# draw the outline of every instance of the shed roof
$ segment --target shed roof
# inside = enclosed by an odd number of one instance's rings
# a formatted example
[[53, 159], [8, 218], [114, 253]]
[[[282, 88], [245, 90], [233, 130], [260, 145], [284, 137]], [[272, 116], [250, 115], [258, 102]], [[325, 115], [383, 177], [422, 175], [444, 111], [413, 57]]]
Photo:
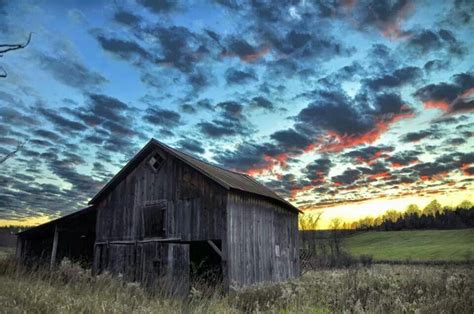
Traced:
[[73, 223], [79, 219], [83, 219], [86, 215], [95, 214], [96, 209], [95, 206], [89, 206], [82, 209], [42, 224], [25, 230], [17, 233], [17, 235], [21, 236], [40, 233], [54, 232], [54, 227], [59, 224], [68, 223]]
[[103, 188], [92, 198], [89, 204], [96, 204], [102, 197], [106, 195], [128, 174], [156, 147], [160, 148], [182, 161], [228, 190], [237, 190], [265, 197], [271, 199], [280, 203], [290, 210], [300, 212], [297, 208], [274, 192], [255, 180], [255, 179], [248, 175], [228, 170], [198, 159], [162, 143], [155, 139], [151, 139]]

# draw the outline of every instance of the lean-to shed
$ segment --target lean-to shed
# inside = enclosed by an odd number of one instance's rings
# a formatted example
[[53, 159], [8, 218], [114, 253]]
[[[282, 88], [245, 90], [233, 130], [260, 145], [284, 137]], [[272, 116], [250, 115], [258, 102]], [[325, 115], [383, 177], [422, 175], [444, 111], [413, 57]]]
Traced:
[[[63, 241], [71, 241], [70, 246], [76, 246], [79, 240], [94, 237], [89, 249], [93, 270], [97, 273], [108, 271], [122, 274], [126, 280], [143, 282], [152, 286], [166, 282], [167, 286], [182, 294], [187, 294], [192, 276], [212, 273], [213, 280], [222, 281], [225, 288], [237, 288], [263, 282], [277, 282], [300, 276], [298, 244], [298, 209], [248, 175], [230, 171], [197, 159], [152, 138], [92, 199], [86, 214], [77, 213], [68, 221], [57, 220], [20, 233], [17, 249], [17, 256], [24, 259], [42, 254], [54, 262], [68, 254], [63, 248], [69, 245]], [[68, 234], [69, 225], [83, 226], [82, 217], [88, 217], [89, 225], [83, 227], [83, 233], [74, 233], [75, 236], [63, 239], [62, 234]], [[35, 238], [36, 230], [44, 230], [37, 235], [42, 239]], [[89, 231], [92, 223], [95, 227], [95, 232]], [[41, 241], [41, 247], [34, 247]]]

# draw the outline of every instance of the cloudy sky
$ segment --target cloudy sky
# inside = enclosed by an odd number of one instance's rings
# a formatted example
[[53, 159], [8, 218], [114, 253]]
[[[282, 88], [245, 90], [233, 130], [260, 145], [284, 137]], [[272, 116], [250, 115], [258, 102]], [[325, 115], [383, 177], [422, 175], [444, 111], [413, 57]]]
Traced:
[[32, 40], [27, 48], [3, 54], [0, 64], [8, 76], [0, 80], [0, 156], [13, 150], [18, 144], [28, 140], [19, 154], [0, 165], [0, 223], [37, 223], [80, 208], [152, 137], [221, 166], [252, 175], [302, 209], [312, 213], [323, 209], [326, 217], [340, 215], [349, 218], [435, 198], [450, 203], [473, 198], [474, 66], [473, 5], [467, 1], [350, 1], [256, 1], [219, 0], [211, 1], [154, 1], [150, 0], [110, 1], [16, 1], [0, 0], [0, 43], [22, 43], [32, 31]]

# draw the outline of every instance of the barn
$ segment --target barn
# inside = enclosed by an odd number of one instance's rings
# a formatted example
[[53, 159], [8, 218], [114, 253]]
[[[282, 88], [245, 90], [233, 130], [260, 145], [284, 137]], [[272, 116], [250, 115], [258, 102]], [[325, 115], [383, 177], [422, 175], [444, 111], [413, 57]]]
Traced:
[[89, 207], [18, 234], [17, 257], [25, 262], [39, 260], [48, 262], [53, 266], [64, 257], [90, 265], [95, 273], [106, 271], [121, 275], [127, 280], [140, 282], [152, 287], [166, 284], [169, 289], [183, 294], [187, 293], [195, 276], [221, 282], [225, 289], [239, 288], [262, 282], [277, 282], [294, 278], [300, 275], [298, 232], [298, 209], [248, 175], [230, 171], [195, 158], [152, 139], [89, 201]]

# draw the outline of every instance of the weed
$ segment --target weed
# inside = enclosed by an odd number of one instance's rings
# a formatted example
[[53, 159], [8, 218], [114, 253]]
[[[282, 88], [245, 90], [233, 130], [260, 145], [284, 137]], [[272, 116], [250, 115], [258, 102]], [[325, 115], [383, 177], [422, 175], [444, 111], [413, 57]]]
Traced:
[[172, 313], [176, 312], [195, 313], [247, 313], [254, 312], [285, 313], [305, 313], [358, 312], [383, 313], [402, 312], [423, 312], [472, 313], [474, 309], [474, 270], [469, 266], [387, 265], [374, 265], [370, 268], [354, 265], [345, 268], [323, 269], [307, 272], [299, 279], [284, 283], [264, 284], [223, 294], [217, 289], [207, 286], [205, 289], [196, 284], [187, 298], [177, 298], [161, 293], [150, 294], [140, 284], [126, 282], [105, 272], [97, 276], [69, 261], [64, 261], [53, 271], [43, 268], [27, 269], [19, 265], [12, 259], [0, 259], [0, 312], [9, 313], [66, 313], [70, 312], [91, 313]]

